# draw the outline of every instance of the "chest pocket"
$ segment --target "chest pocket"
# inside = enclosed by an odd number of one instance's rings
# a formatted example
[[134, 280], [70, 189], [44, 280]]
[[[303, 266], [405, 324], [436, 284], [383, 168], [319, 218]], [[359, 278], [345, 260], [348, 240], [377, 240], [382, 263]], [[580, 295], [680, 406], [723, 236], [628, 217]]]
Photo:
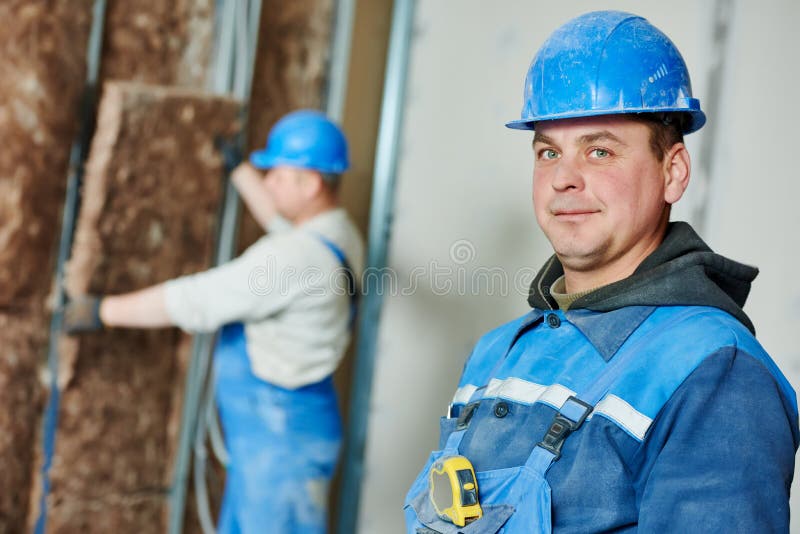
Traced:
[[444, 534], [494, 534], [500, 532], [551, 532], [551, 490], [545, 478], [546, 473], [553, 461], [558, 459], [563, 442], [570, 433], [578, 429], [591, 411], [591, 406], [571, 396], [556, 415], [546, 434], [533, 450], [523, 466], [475, 473], [483, 514], [481, 518], [463, 527], [457, 526], [438, 517], [429, 497], [428, 473], [433, 462], [440, 458], [457, 454], [465, 429], [458, 430], [450, 434], [442, 451], [434, 451], [428, 464], [412, 487], [405, 508], [410, 532], [436, 532]]

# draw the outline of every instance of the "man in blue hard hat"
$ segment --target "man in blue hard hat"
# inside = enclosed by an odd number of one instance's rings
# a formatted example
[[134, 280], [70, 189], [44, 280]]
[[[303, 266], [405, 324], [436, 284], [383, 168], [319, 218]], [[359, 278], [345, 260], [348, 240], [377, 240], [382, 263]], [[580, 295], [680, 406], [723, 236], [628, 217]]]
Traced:
[[363, 241], [352, 221], [338, 204], [336, 191], [339, 177], [349, 167], [347, 143], [342, 130], [321, 113], [304, 109], [283, 117], [270, 132], [265, 149], [252, 152], [250, 160], [234, 169], [231, 179], [258, 222], [270, 232], [237, 258], [219, 267], [123, 295], [77, 298], [65, 310], [65, 329], [72, 334], [106, 327], [151, 328], [177, 326], [188, 332], [212, 332], [221, 327], [214, 359], [217, 401], [230, 459], [219, 525], [220, 533], [309, 533], [326, 531], [327, 489], [336, 464], [341, 440], [341, 423], [331, 375], [347, 349], [355, 310], [356, 283], [363, 268]]
[[[799, 435], [796, 393], [754, 337], [754, 327], [742, 308], [758, 270], [713, 253], [687, 223], [669, 222], [670, 206], [681, 198], [689, 182], [691, 163], [682, 137], [703, 127], [706, 118], [692, 92], [686, 65], [674, 44], [647, 20], [629, 13], [602, 11], [581, 15], [558, 28], [537, 52], [526, 76], [522, 117], [507, 124], [512, 129], [533, 130], [533, 202], [536, 219], [555, 251], [534, 279], [528, 296], [531, 312], [482, 336], [468, 359], [448, 414], [442, 421], [440, 445], [409, 490], [405, 508], [408, 532], [462, 532], [499, 532], [789, 532], [789, 493]], [[464, 457], [475, 471], [474, 483], [467, 468], [445, 480], [448, 466], [464, 465]]]

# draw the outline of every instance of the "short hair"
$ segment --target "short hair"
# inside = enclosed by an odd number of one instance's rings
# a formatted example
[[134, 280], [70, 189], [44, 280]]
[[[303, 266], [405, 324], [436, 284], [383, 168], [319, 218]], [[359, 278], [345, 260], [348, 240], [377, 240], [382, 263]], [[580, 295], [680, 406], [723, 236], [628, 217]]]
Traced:
[[321, 173], [320, 174], [323, 182], [330, 190], [334, 192], [338, 190], [341, 178], [341, 174], [337, 173]]
[[650, 146], [653, 153], [658, 161], [662, 162], [669, 151], [675, 144], [684, 142], [683, 132], [688, 118], [685, 113], [675, 112], [670, 113], [647, 113], [626, 115], [629, 119], [645, 124], [648, 128], [650, 132]]

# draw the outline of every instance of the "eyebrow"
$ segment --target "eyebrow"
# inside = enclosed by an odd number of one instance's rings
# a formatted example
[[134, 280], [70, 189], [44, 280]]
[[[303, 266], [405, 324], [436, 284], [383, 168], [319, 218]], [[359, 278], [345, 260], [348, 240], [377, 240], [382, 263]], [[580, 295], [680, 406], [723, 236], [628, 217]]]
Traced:
[[[627, 147], [627, 144], [614, 134], [607, 130], [602, 130], [595, 132], [589, 133], [581, 136], [576, 140], [576, 144], [580, 145], [593, 143], [598, 141], [605, 140], [614, 142]], [[546, 135], [537, 132], [534, 133], [533, 145], [540, 143], [554, 145], [558, 145], [553, 139]]]
[[535, 131], [533, 140], [532, 144], [534, 145], [537, 143], [549, 144], [554, 145], [556, 144], [554, 140], [538, 131]]

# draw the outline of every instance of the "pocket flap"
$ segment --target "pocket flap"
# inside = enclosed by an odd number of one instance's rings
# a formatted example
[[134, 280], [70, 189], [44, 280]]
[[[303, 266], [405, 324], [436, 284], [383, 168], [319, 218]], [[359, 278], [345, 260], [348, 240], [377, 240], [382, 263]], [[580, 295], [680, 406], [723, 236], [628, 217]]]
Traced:
[[495, 534], [506, 522], [516, 509], [511, 505], [497, 504], [493, 505], [489, 504], [481, 505], [483, 513], [481, 518], [463, 527], [460, 527], [440, 518], [436, 513], [426, 491], [422, 491], [409, 503], [416, 513], [418, 520], [424, 525], [435, 532], [443, 534]]

